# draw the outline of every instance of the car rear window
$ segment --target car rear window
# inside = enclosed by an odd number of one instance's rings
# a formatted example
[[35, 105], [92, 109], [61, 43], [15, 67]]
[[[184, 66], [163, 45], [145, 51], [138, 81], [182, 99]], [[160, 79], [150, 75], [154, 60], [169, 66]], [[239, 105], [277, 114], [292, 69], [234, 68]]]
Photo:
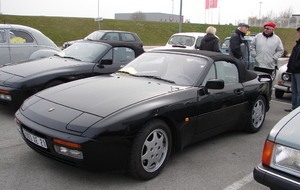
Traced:
[[125, 34], [121, 34], [122, 40], [123, 41], [129, 41], [127, 42], [131, 41], [135, 41], [135, 39], [133, 35], [132, 34], [124, 33]]
[[34, 41], [34, 39], [27, 33], [23, 31], [15, 30], [11, 30], [9, 31], [10, 35], [10, 43], [33, 43]]

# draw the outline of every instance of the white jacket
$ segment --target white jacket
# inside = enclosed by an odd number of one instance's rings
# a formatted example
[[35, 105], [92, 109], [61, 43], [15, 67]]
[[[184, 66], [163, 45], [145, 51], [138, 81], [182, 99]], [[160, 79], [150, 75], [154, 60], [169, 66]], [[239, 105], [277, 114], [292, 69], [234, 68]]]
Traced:
[[268, 69], [274, 70], [277, 63], [277, 61], [282, 55], [284, 51], [283, 45], [281, 40], [277, 35], [273, 33], [273, 36], [266, 38], [262, 33], [258, 33], [254, 38], [250, 44], [250, 50], [252, 54], [252, 55], [255, 59], [254, 67], [258, 67]]

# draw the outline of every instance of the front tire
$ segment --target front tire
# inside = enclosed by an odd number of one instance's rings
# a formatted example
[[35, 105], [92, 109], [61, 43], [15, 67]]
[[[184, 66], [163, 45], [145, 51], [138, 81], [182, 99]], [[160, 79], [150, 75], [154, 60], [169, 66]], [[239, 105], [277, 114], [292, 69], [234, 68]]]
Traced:
[[130, 160], [129, 161], [129, 166], [128, 170], [129, 174], [135, 177], [140, 179], [147, 180], [152, 179], [159, 175], [159, 174], [163, 169], [170, 155], [171, 149], [172, 139], [170, 130], [167, 124], [161, 120], [155, 119], [146, 123], [139, 132], [136, 137], [133, 143]]
[[250, 117], [250, 121], [248, 126], [246, 130], [249, 132], [254, 133], [258, 132], [261, 128], [264, 122], [266, 114], [266, 101], [264, 97], [260, 95], [252, 106], [251, 114]]
[[279, 99], [281, 99], [283, 96], [285, 92], [281, 90], [275, 89], [275, 97]]

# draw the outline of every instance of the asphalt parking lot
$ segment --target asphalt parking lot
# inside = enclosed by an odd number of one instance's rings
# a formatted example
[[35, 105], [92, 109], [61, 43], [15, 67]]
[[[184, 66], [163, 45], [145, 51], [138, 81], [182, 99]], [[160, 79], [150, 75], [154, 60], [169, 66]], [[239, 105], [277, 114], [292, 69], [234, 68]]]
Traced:
[[[93, 189], [129, 189], [133, 190], [144, 189], [151, 189], [180, 190], [184, 189], [215, 190], [266, 190], [268, 188], [259, 184], [253, 179], [252, 174], [253, 169], [260, 161], [264, 142], [269, 132], [276, 123], [283, 117], [288, 114], [284, 109], [290, 107], [291, 102], [291, 98], [290, 94], [285, 94], [283, 99], [276, 99], [274, 96], [271, 101], [271, 109], [267, 114], [263, 128], [257, 134], [250, 134], [236, 131], [225, 133], [188, 147], [179, 153], [172, 155], [164, 171], [155, 179], [148, 181], [139, 181], [127, 175], [125, 171], [100, 172], [94, 173], [84, 171], [58, 162], [45, 157], [31, 150], [23, 141], [17, 129], [14, 119], [15, 110], [0, 105], [0, 126], [1, 130], [0, 139], [0, 190], [31, 189], [70, 189], [74, 190]], [[287, 60], [281, 60], [279, 64], [284, 64]]]

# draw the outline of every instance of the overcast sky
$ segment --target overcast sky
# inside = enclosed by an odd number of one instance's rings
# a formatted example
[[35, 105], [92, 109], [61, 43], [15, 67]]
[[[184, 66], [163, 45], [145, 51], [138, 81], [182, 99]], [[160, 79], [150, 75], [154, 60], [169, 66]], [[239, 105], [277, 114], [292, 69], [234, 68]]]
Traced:
[[[175, 14], [179, 15], [180, 11], [180, 0], [0, 0], [0, 11], [2, 14], [17, 15], [44, 16], [56, 16], [79, 17], [86, 17], [90, 18], [101, 17], [109, 19], [114, 19], [115, 13], [133, 13], [139, 11], [144, 13], [153, 12]], [[300, 13], [300, 0], [228, 0], [218, 0], [218, 8], [205, 10], [205, 0], [182, 0], [182, 15], [184, 16], [184, 20], [188, 19], [193, 23], [199, 23], [218, 24], [220, 20], [220, 24], [236, 24], [240, 22], [247, 22], [247, 17], [259, 17], [261, 11], [262, 16], [266, 15], [272, 11], [274, 14], [278, 14], [291, 8], [294, 13]]]

